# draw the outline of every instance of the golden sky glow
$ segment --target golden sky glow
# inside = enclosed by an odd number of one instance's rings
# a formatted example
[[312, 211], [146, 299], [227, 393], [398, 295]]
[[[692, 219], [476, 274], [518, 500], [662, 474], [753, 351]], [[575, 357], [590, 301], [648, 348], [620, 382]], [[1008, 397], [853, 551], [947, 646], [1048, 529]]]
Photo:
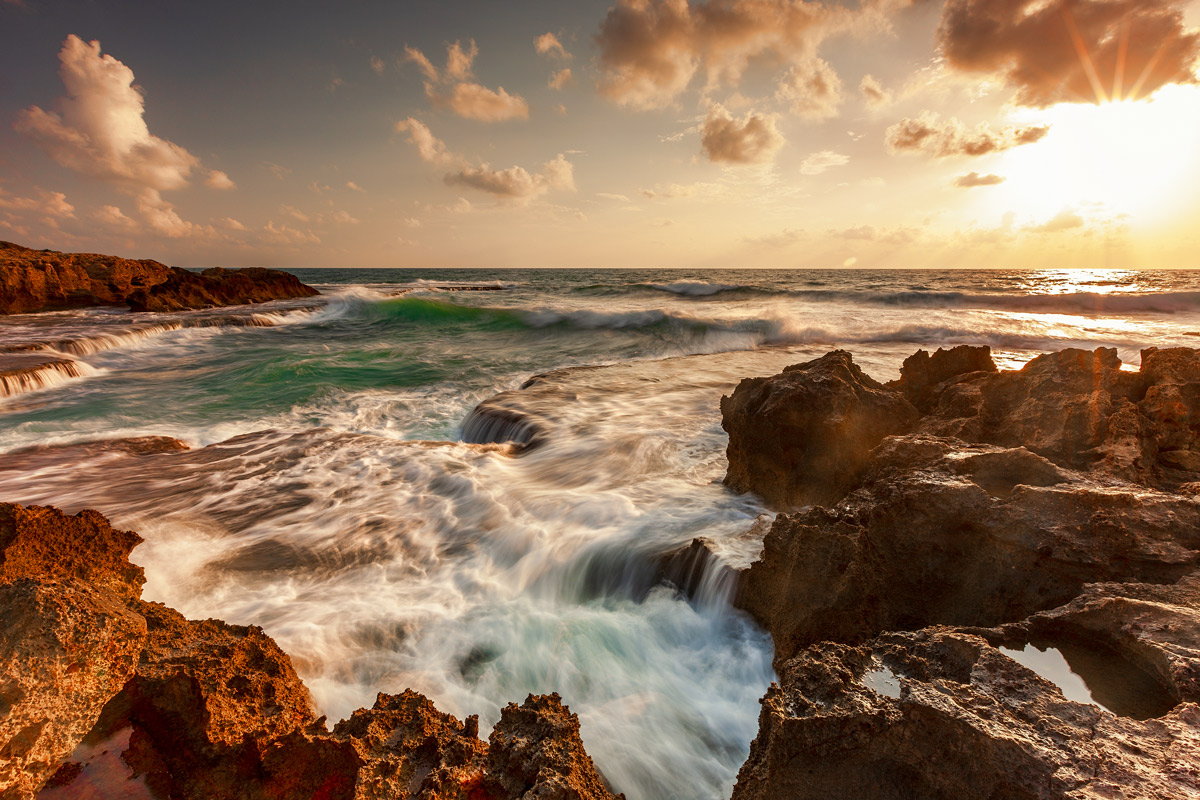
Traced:
[[0, 237], [36, 246], [115, 252], [187, 265], [466, 267], [1200, 267], [1200, 168], [1199, 3], [1168, 0], [864, 0], [629, 0], [500, 8], [492, 3], [364, 4], [353, 12], [239, 11], [222, 3], [176, 16], [97, 11], [88, 4], [4, 0], [0, 5], [6, 74], [27, 76], [0, 100]]

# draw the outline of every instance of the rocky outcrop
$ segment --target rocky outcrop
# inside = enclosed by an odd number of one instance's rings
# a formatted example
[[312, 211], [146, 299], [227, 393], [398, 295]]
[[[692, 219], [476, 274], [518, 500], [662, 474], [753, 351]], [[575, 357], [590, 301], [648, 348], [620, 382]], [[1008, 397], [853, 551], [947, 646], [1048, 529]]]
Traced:
[[731, 395], [721, 398], [722, 426], [730, 436], [727, 451], [729, 465], [725, 483], [737, 491], [755, 492], [775, 508], [790, 509], [816, 503], [834, 503], [856, 482], [870, 452], [885, 436], [906, 432], [916, 423], [918, 414], [905, 397], [866, 376], [846, 351], [835, 351], [813, 361], [788, 367], [778, 376], [743, 380]]
[[987, 626], [1013, 621], [1072, 600], [1086, 583], [1101, 581], [1174, 582], [1200, 566], [1200, 502], [1190, 497], [1099, 485], [1020, 448], [1009, 449], [925, 436], [890, 437], [877, 449], [864, 482], [838, 505], [779, 517], [765, 538], [763, 556], [742, 577], [738, 602], [773, 634], [778, 659], [823, 639], [855, 643], [883, 631], [916, 629], [935, 624]]
[[199, 273], [176, 269], [162, 282], [131, 292], [125, 299], [132, 310], [165, 312], [265, 302], [276, 300], [315, 296], [319, 293], [287, 272], [260, 268], [229, 269], [211, 268]]
[[212, 269], [199, 274], [150, 260], [133, 260], [97, 254], [35, 250], [8, 242], [0, 242], [0, 315], [87, 307], [129, 305], [134, 310], [171, 311], [232, 305], [312, 296], [318, 293], [286, 272], [258, 268], [239, 270]]
[[358, 711], [329, 731], [313, 711], [310, 696], [285, 653], [259, 628], [230, 625], [218, 620], [188, 620], [166, 606], [140, 600], [143, 571], [127, 561], [138, 534], [114, 529], [94, 510], [69, 517], [52, 508], [0, 504], [0, 769], [0, 797], [25, 800], [47, 786], [47, 797], [168, 797], [178, 800], [364, 800], [380, 798], [612, 800], [612, 795], [582, 747], [578, 720], [555, 695], [528, 698], [522, 706], [509, 705], [487, 743], [479, 739], [477, 717], [463, 722], [440, 712], [420, 694], [380, 695], [373, 709]]
[[[738, 601], [773, 633], [779, 682], [763, 700], [759, 732], [733, 792], [735, 800], [782, 797], [941, 798], [1176, 798], [1200, 793], [1200, 506], [1192, 465], [1200, 355], [1192, 350], [1145, 351], [1140, 372], [1123, 371], [1114, 351], [1068, 351], [1039, 357], [1014, 373], [990, 370], [986, 349], [957, 348], [912, 357], [890, 388], [922, 412], [911, 433], [884, 438], [837, 502], [777, 517], [764, 541], [762, 557], [739, 578]], [[1082, 677], [1094, 703], [1067, 700], [1059, 686], [1009, 657], [1037, 650], [1052, 651]]]
[[1068, 798], [1182, 798], [1200, 794], [1200, 707], [1187, 703], [1148, 723], [1120, 717], [1093, 705], [1067, 701], [1054, 684], [1006, 656], [982, 637], [936, 628], [917, 632], [885, 634], [859, 647], [827, 642], [809, 647], [784, 665], [780, 682], [763, 698], [759, 734], [740, 773], [732, 800], [851, 797], [866, 800], [893, 800], [897, 798], [1061, 800]]

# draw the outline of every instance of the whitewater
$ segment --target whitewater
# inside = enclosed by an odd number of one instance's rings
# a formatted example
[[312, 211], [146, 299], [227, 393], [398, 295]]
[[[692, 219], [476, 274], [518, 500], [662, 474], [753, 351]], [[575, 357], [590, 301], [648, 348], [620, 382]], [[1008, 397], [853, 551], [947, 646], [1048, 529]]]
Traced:
[[[743, 567], [757, 556], [770, 515], [758, 499], [727, 490], [719, 402], [742, 378], [764, 375], [843, 347], [877, 380], [895, 379], [903, 359], [919, 348], [989, 344], [1001, 368], [1017, 368], [1037, 354], [1069, 347], [1114, 347], [1125, 362], [1137, 366], [1142, 348], [1200, 345], [1200, 272], [993, 271], [341, 270], [292, 270], [323, 293], [320, 298], [216, 311], [136, 315], [109, 308], [0, 318], [0, 350], [67, 364], [11, 380], [0, 400], [0, 500], [99, 510], [147, 540], [132, 555], [147, 573], [146, 596], [193, 616], [261, 626], [290, 654], [321, 712], [334, 721], [373, 703], [376, 693], [414, 688], [457, 717], [479, 714], [486, 730], [506, 703], [554, 691], [580, 716], [584, 743], [607, 779], [632, 800], [727, 798], [757, 728], [758, 701], [773, 678], [771, 639], [730, 603], [732, 583], [718, 564], [689, 586], [662, 565], [700, 536], [731, 566]], [[154, 436], [180, 439], [189, 449], [118, 447], [96, 441]]]

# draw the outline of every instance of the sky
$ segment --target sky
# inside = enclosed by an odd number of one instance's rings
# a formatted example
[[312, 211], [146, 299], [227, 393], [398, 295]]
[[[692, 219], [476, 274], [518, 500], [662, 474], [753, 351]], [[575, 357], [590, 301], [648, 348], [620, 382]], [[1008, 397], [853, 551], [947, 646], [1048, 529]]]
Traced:
[[0, 238], [29, 246], [157, 259], [178, 266], [368, 267], [1013, 268], [1200, 268], [1200, 0], [621, 0], [499, 3], [471, 0], [318, 3], [306, 0], [196, 3], [0, 0]]

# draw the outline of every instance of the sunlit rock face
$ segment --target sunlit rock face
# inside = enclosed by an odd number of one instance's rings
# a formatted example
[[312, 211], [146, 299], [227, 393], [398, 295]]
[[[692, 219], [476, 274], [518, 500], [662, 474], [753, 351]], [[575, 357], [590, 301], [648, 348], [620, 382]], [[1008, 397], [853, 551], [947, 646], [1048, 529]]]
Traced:
[[773, 633], [779, 683], [763, 700], [759, 732], [735, 788], [734, 800], [781, 797], [944, 798], [1182, 797], [1200, 792], [1200, 774], [1190, 767], [1200, 754], [1200, 642], [1194, 634], [1200, 615], [1200, 504], [1194, 488], [1200, 476], [1188, 456], [1194, 445], [1196, 350], [1145, 351], [1140, 372], [1122, 370], [1114, 352], [1069, 350], [1036, 358], [1018, 372], [995, 372], [984, 353], [956, 350], [912, 357], [892, 390], [904, 393], [923, 414], [908, 434], [889, 436], [871, 451], [854, 484], [832, 503], [777, 517], [765, 539], [762, 557], [740, 576], [736, 601]]

